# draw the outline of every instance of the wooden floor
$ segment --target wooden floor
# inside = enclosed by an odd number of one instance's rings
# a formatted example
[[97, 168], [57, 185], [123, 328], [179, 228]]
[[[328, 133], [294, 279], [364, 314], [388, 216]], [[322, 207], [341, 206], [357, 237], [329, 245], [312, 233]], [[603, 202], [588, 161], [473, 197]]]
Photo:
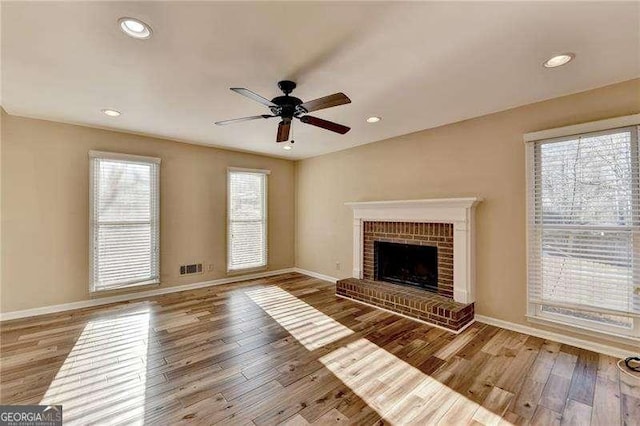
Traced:
[[309, 423], [388, 424], [640, 424], [640, 386], [620, 377], [615, 358], [478, 323], [457, 335], [334, 296], [334, 285], [295, 273], [276, 277], [161, 296], [147, 300], [4, 323], [1, 330], [0, 395], [1, 404], [62, 403], [65, 424], [118, 423], [280, 424], [300, 425]]

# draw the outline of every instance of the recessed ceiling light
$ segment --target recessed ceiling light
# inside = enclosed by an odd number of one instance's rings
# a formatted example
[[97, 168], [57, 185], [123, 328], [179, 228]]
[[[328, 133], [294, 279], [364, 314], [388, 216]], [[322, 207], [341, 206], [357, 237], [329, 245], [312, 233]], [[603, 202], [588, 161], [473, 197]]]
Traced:
[[121, 114], [119, 111], [111, 109], [102, 109], [101, 111], [106, 115], [110, 117], [117, 117], [121, 115]]
[[571, 53], [564, 53], [559, 55], [554, 56], [547, 60], [543, 65], [547, 68], [552, 68], [561, 66], [566, 64], [575, 58], [575, 54]]
[[292, 146], [288, 145], [286, 145], [282, 148], [285, 150], [291, 150], [292, 148]]
[[150, 26], [143, 22], [134, 18], [124, 17], [119, 19], [119, 23], [120, 27], [123, 32], [131, 37], [139, 39], [147, 39], [151, 37], [152, 31]]
[[366, 122], [367, 121], [369, 123], [376, 123], [380, 121], [381, 119], [381, 117], [374, 116], [367, 118]]

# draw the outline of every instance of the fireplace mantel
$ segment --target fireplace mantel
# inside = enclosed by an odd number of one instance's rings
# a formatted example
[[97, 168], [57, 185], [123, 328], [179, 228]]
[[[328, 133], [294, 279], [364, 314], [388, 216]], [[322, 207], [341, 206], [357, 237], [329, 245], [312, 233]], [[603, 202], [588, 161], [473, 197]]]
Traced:
[[462, 198], [429, 199], [411, 200], [385, 201], [349, 202], [344, 204], [353, 209], [354, 222], [353, 227], [353, 277], [362, 279], [363, 263], [363, 230], [362, 223], [366, 221], [384, 221], [430, 223], [452, 223], [454, 228], [454, 241], [453, 245], [454, 259], [454, 301], [462, 303], [471, 303], [475, 301], [475, 218], [475, 206], [483, 199], [474, 197]]

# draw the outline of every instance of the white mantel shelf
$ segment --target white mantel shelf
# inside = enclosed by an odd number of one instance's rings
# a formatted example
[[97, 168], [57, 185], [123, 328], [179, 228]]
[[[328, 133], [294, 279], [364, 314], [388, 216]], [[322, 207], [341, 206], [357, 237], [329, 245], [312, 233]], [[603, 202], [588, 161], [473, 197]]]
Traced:
[[434, 207], [441, 206], [455, 206], [468, 208], [473, 206], [483, 200], [481, 198], [473, 197], [467, 197], [465, 198], [450, 198], [428, 199], [400, 200], [371, 201], [357, 202], [346, 202], [345, 205], [355, 207], [374, 207], [388, 207], [392, 208], [428, 206]]
[[454, 300], [463, 303], [471, 303], [475, 301], [475, 206], [483, 199], [475, 197], [451, 198], [385, 201], [348, 202], [344, 204], [353, 209], [354, 220], [353, 231], [353, 277], [362, 279], [363, 263], [363, 228], [362, 223], [366, 221], [387, 221], [427, 223], [433, 222], [454, 224]]

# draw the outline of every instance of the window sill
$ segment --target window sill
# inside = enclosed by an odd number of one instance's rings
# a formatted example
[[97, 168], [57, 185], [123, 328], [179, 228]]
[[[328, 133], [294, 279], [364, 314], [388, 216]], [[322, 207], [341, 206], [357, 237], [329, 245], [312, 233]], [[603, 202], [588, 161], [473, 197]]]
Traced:
[[577, 333], [610, 341], [630, 345], [634, 345], [640, 342], [640, 336], [627, 335], [601, 330], [580, 325], [570, 324], [566, 322], [544, 318], [539, 316], [527, 315], [527, 321], [534, 324], [538, 324], [565, 331]]
[[241, 269], [227, 270], [227, 276], [235, 276], [253, 273], [266, 271], [268, 268], [266, 264], [265, 266], [246, 268]]
[[146, 289], [160, 286], [160, 280], [156, 279], [157, 280], [151, 280], [138, 283], [131, 284], [110, 288], [91, 290], [90, 295], [91, 297], [96, 296], [100, 296], [121, 293], [133, 290], [142, 290]]

